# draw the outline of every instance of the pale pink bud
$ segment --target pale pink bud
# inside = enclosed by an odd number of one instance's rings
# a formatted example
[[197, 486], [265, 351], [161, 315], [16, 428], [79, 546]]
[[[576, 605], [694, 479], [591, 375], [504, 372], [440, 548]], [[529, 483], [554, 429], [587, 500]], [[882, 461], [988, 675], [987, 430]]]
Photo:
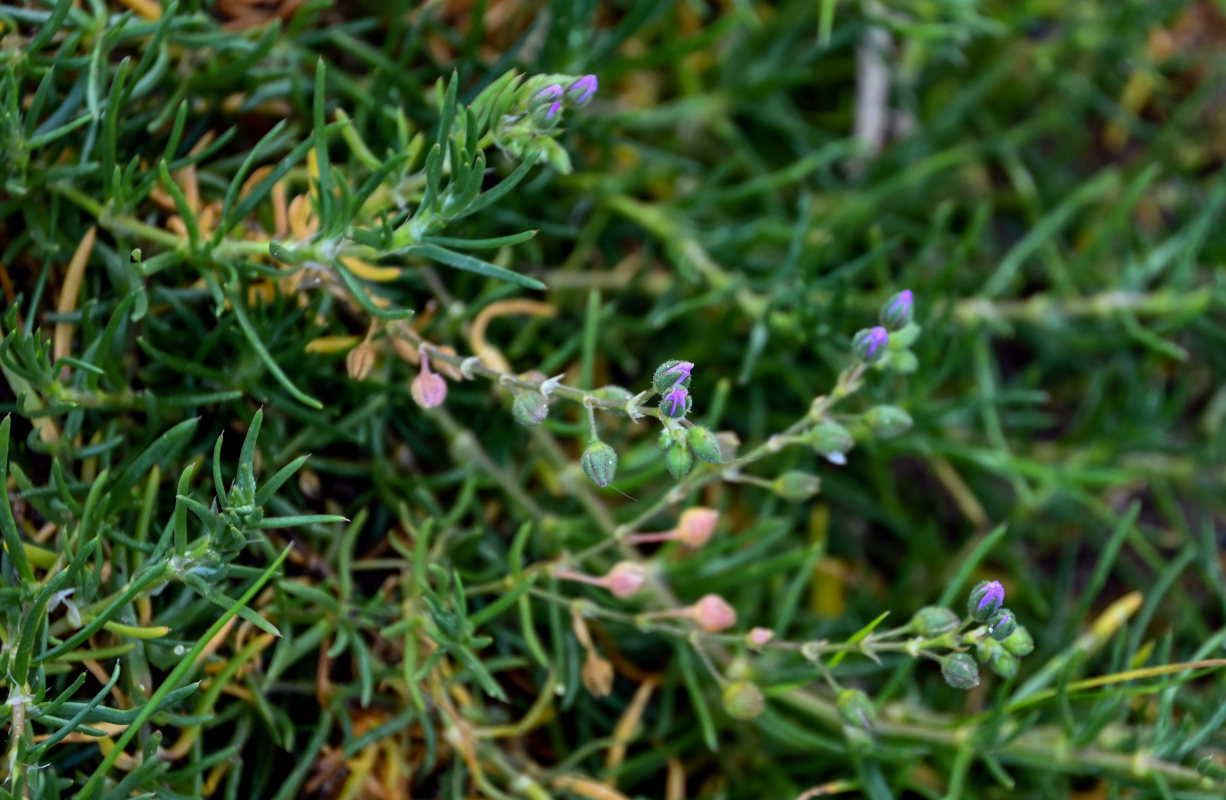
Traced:
[[411, 381], [410, 392], [415, 402], [420, 406], [427, 409], [437, 407], [444, 402], [447, 392], [447, 384], [443, 378], [431, 372], [427, 352], [423, 347], [421, 353], [421, 368], [419, 374]]
[[623, 561], [615, 565], [602, 579], [602, 584], [615, 596], [621, 598], [627, 598], [632, 596], [642, 589], [647, 580], [646, 570], [642, 565], [628, 561]]
[[762, 647], [769, 643], [774, 637], [774, 632], [768, 628], [760, 627], [755, 627], [746, 635], [746, 640], [749, 645], [755, 647]]
[[688, 614], [691, 618], [700, 628], [709, 633], [716, 633], [721, 632], [735, 625], [737, 620], [736, 611], [720, 596], [716, 594], [707, 594], [689, 608]]
[[680, 517], [675, 535], [676, 539], [691, 548], [700, 548], [710, 539], [714, 532], [718, 523], [719, 515], [716, 510], [704, 507], [696, 507], [685, 510]]

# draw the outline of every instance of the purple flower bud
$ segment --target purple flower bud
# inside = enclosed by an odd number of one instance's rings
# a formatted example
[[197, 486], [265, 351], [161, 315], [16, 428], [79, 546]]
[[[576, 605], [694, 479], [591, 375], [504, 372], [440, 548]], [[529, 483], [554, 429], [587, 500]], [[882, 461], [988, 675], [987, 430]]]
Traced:
[[998, 642], [1002, 642], [1010, 636], [1017, 628], [1016, 619], [1012, 611], [1006, 608], [1000, 608], [987, 621], [989, 635]]
[[896, 331], [906, 326], [912, 319], [914, 310], [913, 297], [911, 290], [903, 290], [890, 298], [883, 307], [880, 316], [881, 324], [890, 330]]
[[666, 370], [664, 374], [675, 374], [679, 376], [679, 380], [688, 379], [694, 366], [693, 362], [681, 361]]
[[889, 338], [886, 329], [880, 325], [872, 328], [859, 331], [853, 339], [852, 345], [855, 356], [860, 360], [866, 363], [872, 363], [880, 359], [885, 353]]
[[652, 384], [653, 390], [662, 395], [666, 394], [670, 389], [678, 386], [688, 389], [691, 379], [691, 373], [694, 367], [692, 362], [677, 360], [669, 360], [659, 365], [653, 375]]
[[548, 101], [555, 101], [560, 99], [564, 92], [563, 86], [555, 83], [548, 86], [538, 92], [533, 96], [533, 100], [542, 104]]
[[670, 418], [674, 419], [684, 417], [689, 409], [689, 404], [688, 391], [678, 384], [673, 387], [663, 398], [660, 404], [661, 410]]
[[985, 622], [999, 610], [1004, 601], [1004, 590], [1002, 584], [998, 581], [985, 581], [978, 584], [972, 591], [968, 599], [968, 614], [978, 622]]
[[597, 77], [593, 74], [589, 74], [582, 77], [570, 85], [566, 90], [566, 98], [569, 103], [575, 106], [580, 106], [585, 105], [596, 91], [598, 87]]
[[561, 109], [561, 103], [555, 100], [549, 107], [545, 117], [546, 120], [552, 119]]

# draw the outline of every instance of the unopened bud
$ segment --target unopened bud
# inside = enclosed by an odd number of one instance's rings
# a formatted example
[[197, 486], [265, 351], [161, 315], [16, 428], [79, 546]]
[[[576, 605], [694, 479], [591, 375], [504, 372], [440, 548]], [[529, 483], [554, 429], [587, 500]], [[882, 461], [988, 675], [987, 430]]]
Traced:
[[991, 616], [987, 622], [988, 633], [995, 641], [1002, 642], [1010, 636], [1017, 628], [1016, 618], [1011, 610], [1002, 607]]
[[845, 463], [843, 456], [853, 448], [855, 444], [854, 438], [844, 426], [834, 421], [823, 421], [814, 427], [805, 437], [818, 454], [837, 463]]
[[940, 659], [942, 675], [947, 683], [954, 688], [968, 690], [979, 685], [979, 669], [973, 657], [966, 653], [959, 652], [950, 654]]
[[703, 546], [712, 536], [717, 526], [719, 515], [716, 510], [704, 507], [695, 507], [685, 510], [680, 516], [674, 538], [691, 548], [698, 548]]
[[692, 398], [686, 389], [678, 385], [670, 389], [662, 398], [659, 404], [659, 408], [664, 416], [670, 419], [682, 419], [688, 414], [692, 407]]
[[895, 406], [886, 405], [872, 407], [864, 416], [864, 420], [873, 434], [876, 438], [887, 439], [901, 435], [911, 428], [913, 423], [911, 416], [904, 410]]
[[774, 637], [774, 632], [768, 628], [760, 627], [754, 627], [746, 636], [746, 642], [750, 647], [760, 648], [770, 643]]
[[955, 612], [948, 608], [937, 606], [926, 606], [917, 611], [909, 623], [911, 631], [920, 636], [931, 638], [956, 630], [960, 622], [959, 618]]
[[799, 471], [786, 471], [778, 476], [772, 484], [773, 491], [782, 498], [794, 502], [801, 502], [807, 500], [816, 495], [820, 488], [820, 480], [815, 476]]
[[852, 343], [853, 353], [858, 360], [867, 363], [873, 363], [877, 361], [885, 354], [889, 338], [888, 333], [884, 327], [877, 326], [872, 328], [859, 331], [854, 337]]
[[891, 331], [897, 331], [904, 327], [912, 320], [914, 312], [913, 295], [910, 290], [904, 290], [890, 297], [882, 308], [880, 318], [882, 325]]
[[968, 598], [968, 614], [978, 622], [985, 622], [1003, 605], [1004, 595], [1004, 587], [999, 581], [981, 581], [971, 592]]
[[589, 649], [581, 673], [581, 679], [586, 689], [593, 695], [597, 697], [605, 697], [611, 692], [614, 676], [614, 670], [611, 663], [598, 655], [594, 650]]
[[423, 408], [427, 409], [437, 407], [444, 402], [447, 392], [447, 385], [443, 378], [431, 372], [427, 353], [423, 347], [421, 353], [419, 374], [412, 381], [410, 387], [410, 393], [416, 403]]
[[756, 685], [747, 681], [733, 681], [726, 685], [723, 692], [723, 704], [726, 711], [733, 718], [747, 721], [755, 718], [761, 714], [765, 705], [763, 693]]
[[653, 376], [652, 387], [654, 392], [661, 395], [665, 395], [674, 387], [688, 388], [691, 381], [691, 372], [695, 365], [691, 362], [676, 360], [669, 360], [658, 366]]
[[709, 633], [716, 633], [721, 632], [735, 625], [737, 620], [736, 611], [722, 597], [716, 594], [708, 594], [704, 596], [689, 609], [689, 615], [700, 628]]
[[647, 576], [645, 568], [636, 562], [623, 561], [615, 565], [603, 578], [603, 584], [613, 595], [619, 598], [628, 598], [639, 592], [647, 582]]
[[722, 459], [720, 444], [715, 434], [706, 427], [695, 425], [689, 429], [687, 436], [690, 447], [694, 455], [703, 460], [712, 463], [721, 463]]
[[866, 729], [870, 729], [876, 716], [876, 710], [871, 700], [865, 692], [857, 689], [844, 689], [838, 694], [836, 704], [841, 717], [849, 724]]
[[616, 404], [620, 406], [632, 399], [634, 395], [628, 390], [622, 387], [614, 385], [608, 385], [595, 390], [592, 394], [599, 400], [603, 402]]
[[1035, 646], [1032, 636], [1024, 626], [1018, 625], [1012, 633], [1002, 641], [1002, 646], [1015, 656], [1023, 657], [1033, 652]]
[[570, 85], [565, 92], [565, 99], [568, 104], [578, 107], [585, 105], [597, 90], [598, 86], [597, 75], [589, 74], [583, 76]]
[[666, 465], [669, 473], [675, 480], [680, 481], [689, 473], [693, 465], [693, 457], [685, 441], [674, 442], [670, 445], [666, 454]]
[[1017, 671], [1018, 661], [1017, 657], [1012, 654], [1000, 643], [990, 638], [978, 640], [976, 647], [976, 656], [981, 664], [987, 665], [994, 673], [1005, 679], [1014, 677]]
[[616, 451], [603, 441], [596, 439], [591, 442], [581, 456], [581, 467], [589, 479], [599, 487], [603, 488], [609, 485], [615, 477], [618, 464], [618, 457]]
[[373, 369], [375, 357], [374, 349], [369, 341], [364, 340], [347, 354], [346, 361], [347, 373], [351, 379], [359, 381], [368, 377]]
[[539, 426], [548, 415], [548, 402], [544, 395], [535, 391], [526, 391], [516, 395], [513, 401], [512, 410], [512, 415], [518, 423], [527, 427]]

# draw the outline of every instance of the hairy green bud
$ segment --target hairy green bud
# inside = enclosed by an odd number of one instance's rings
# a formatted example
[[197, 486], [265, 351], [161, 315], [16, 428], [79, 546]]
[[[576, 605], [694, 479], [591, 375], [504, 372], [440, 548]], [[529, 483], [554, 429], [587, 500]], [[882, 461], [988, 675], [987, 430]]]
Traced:
[[739, 720], [752, 720], [761, 714], [764, 709], [765, 703], [763, 694], [757, 686], [747, 681], [733, 681], [726, 685], [723, 692], [723, 705], [729, 716]]
[[844, 426], [834, 421], [827, 420], [818, 424], [806, 434], [805, 438], [819, 455], [828, 458], [835, 456], [841, 456], [851, 450], [855, 444], [854, 438]]
[[539, 392], [529, 391], [517, 394], [513, 400], [512, 409], [512, 415], [518, 423], [527, 427], [539, 426], [548, 415], [549, 410], [547, 398]]
[[882, 405], [871, 408], [864, 416], [864, 420], [875, 437], [886, 439], [893, 438], [902, 434], [909, 430], [913, 424], [911, 416], [903, 409], [890, 405]]
[[940, 660], [942, 675], [946, 682], [953, 688], [968, 690], [979, 685], [979, 669], [973, 657], [966, 653], [950, 653]]
[[910, 630], [920, 636], [932, 638], [956, 630], [960, 622], [958, 615], [949, 608], [937, 606], [926, 606], [917, 611], [909, 623]]
[[999, 581], [982, 581], [973, 588], [968, 598], [968, 614], [978, 622], [987, 622], [997, 611], [1002, 606], [1004, 598], [1004, 587]]
[[991, 670], [1000, 677], [1006, 679], [1013, 678], [1017, 673], [1019, 662], [1016, 656], [1004, 649], [1000, 648], [993, 651], [988, 661], [988, 665]]
[[940, 675], [945, 678], [945, 682], [956, 689], [973, 689], [980, 684], [980, 667], [968, 653], [951, 653], [940, 661]]
[[633, 393], [623, 387], [614, 385], [608, 385], [595, 390], [591, 393], [599, 400], [603, 402], [623, 405], [634, 397]]
[[689, 445], [694, 455], [703, 460], [712, 463], [721, 463], [722, 457], [720, 446], [716, 435], [706, 427], [696, 425], [690, 428], [687, 435]]
[[837, 695], [837, 708], [844, 721], [851, 725], [866, 729], [870, 729], [876, 717], [876, 710], [871, 700], [865, 692], [857, 689], [844, 689]]
[[1023, 657], [1033, 652], [1035, 646], [1032, 636], [1024, 626], [1018, 625], [1002, 642], [1003, 647], [1015, 656]]
[[906, 326], [912, 319], [914, 315], [914, 306], [913, 295], [910, 290], [904, 290], [892, 296], [884, 305], [881, 310], [880, 317], [881, 324], [890, 331], [897, 331]]
[[688, 389], [691, 379], [691, 372], [694, 366], [691, 362], [676, 360], [669, 360], [660, 365], [653, 374], [652, 387], [657, 394], [665, 395], [674, 387]]
[[786, 471], [778, 476], [772, 484], [773, 491], [783, 499], [795, 502], [801, 502], [807, 500], [816, 495], [820, 488], [820, 478], [801, 471]]
[[882, 358], [886, 352], [890, 336], [884, 327], [877, 326], [870, 329], [861, 330], [853, 337], [852, 346], [853, 353], [858, 360], [869, 364], [874, 363]]
[[679, 481], [689, 473], [693, 465], [693, 456], [686, 441], [675, 441], [669, 447], [666, 454], [666, 463], [668, 471], [675, 480]]
[[1002, 607], [995, 612], [987, 621], [988, 634], [996, 641], [1002, 642], [1010, 636], [1017, 628], [1016, 618], [1012, 611]]
[[581, 456], [581, 465], [588, 478], [599, 487], [603, 488], [609, 485], [615, 477], [618, 464], [618, 457], [616, 452], [612, 447], [600, 440], [596, 439], [591, 442]]

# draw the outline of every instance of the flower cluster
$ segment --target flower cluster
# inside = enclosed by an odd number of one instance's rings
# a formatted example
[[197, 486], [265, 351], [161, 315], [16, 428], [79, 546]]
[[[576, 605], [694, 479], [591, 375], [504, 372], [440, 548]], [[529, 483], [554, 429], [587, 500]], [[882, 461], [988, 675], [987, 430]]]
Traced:
[[[1007, 679], [1016, 675], [1019, 658], [1033, 652], [1034, 642], [1029, 632], [1018, 624], [1012, 611], [1003, 606], [1005, 594], [1003, 586], [999, 581], [982, 581], [970, 592], [967, 603], [967, 620], [960, 626], [950, 626], [947, 630], [952, 633], [970, 624], [981, 623], [980, 627], [963, 634], [955, 644], [975, 647], [974, 656], [960, 649], [940, 659], [942, 674], [948, 684], [958, 689], [971, 689], [979, 684], [979, 667], [975, 660], [987, 666], [998, 675]], [[947, 612], [948, 616], [956, 619], [951, 610], [929, 608], [921, 611], [929, 624], [935, 619], [934, 611]]]

